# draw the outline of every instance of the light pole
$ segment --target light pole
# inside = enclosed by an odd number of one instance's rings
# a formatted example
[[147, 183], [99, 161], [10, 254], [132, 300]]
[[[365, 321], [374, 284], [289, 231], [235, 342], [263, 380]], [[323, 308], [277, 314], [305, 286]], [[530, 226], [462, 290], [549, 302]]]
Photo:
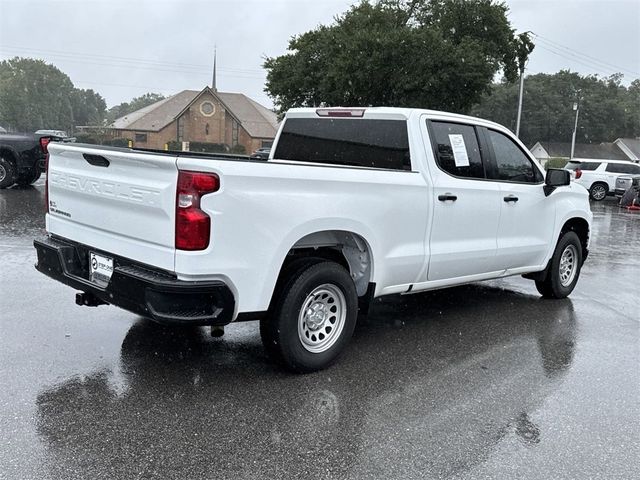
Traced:
[[570, 160], [574, 159], [575, 141], [576, 137], [577, 129], [579, 114], [580, 103], [581, 97], [579, 96], [580, 90], [578, 90], [578, 94], [576, 102], [573, 103], [573, 109], [576, 113], [574, 127], [572, 137], [571, 149], [570, 154]]
[[522, 64], [520, 70], [520, 82], [519, 91], [518, 106], [517, 115], [516, 132], [516, 136], [519, 137], [521, 119], [523, 99], [524, 74], [524, 64]]
[[518, 105], [516, 127], [516, 137], [517, 135], [519, 138], [523, 101], [523, 96], [524, 78], [525, 66], [528, 56], [533, 51], [534, 46], [529, 37], [530, 31], [522, 33], [516, 37], [516, 44], [518, 65], [520, 74], [520, 79]]

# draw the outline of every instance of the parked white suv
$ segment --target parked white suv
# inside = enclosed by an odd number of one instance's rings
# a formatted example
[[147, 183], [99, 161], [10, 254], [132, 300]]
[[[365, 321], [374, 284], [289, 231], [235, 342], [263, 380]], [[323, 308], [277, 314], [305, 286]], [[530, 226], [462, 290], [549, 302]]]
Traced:
[[590, 198], [596, 201], [601, 201], [608, 195], [614, 195], [616, 187], [616, 180], [620, 175], [640, 174], [640, 165], [630, 161], [574, 159], [568, 162], [564, 168], [570, 171], [574, 181], [586, 188], [589, 192]]
[[75, 300], [80, 305], [112, 304], [162, 323], [222, 326], [234, 321], [259, 320], [262, 339], [267, 352], [292, 370], [305, 372], [321, 369], [333, 361], [349, 341], [359, 313], [365, 313], [372, 298], [390, 294], [407, 294], [513, 275], [534, 279], [538, 290], [544, 297], [563, 298], [573, 291], [588, 253], [591, 213], [586, 190], [570, 182], [570, 172], [558, 168], [545, 171], [519, 140], [503, 126], [476, 118], [426, 110], [387, 108], [307, 108], [288, 111], [267, 161], [253, 161], [245, 157], [183, 152], [164, 152], [58, 143], [49, 147], [47, 238], [35, 240], [39, 271], [80, 291]]

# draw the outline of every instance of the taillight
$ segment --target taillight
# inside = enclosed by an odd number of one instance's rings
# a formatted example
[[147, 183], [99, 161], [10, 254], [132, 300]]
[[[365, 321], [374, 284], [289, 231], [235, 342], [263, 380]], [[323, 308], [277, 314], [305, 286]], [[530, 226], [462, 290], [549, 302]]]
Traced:
[[576, 169], [575, 172], [575, 178], [577, 179], [581, 178], [582, 172], [580, 169]]
[[41, 137], [39, 140], [40, 146], [43, 154], [48, 154], [48, 144], [50, 143], [51, 139], [48, 137]]
[[211, 219], [205, 212], [200, 209], [200, 200], [203, 195], [219, 190], [220, 184], [219, 177], [215, 174], [186, 171], [179, 171], [177, 186], [176, 203], [176, 218], [175, 245], [176, 249], [193, 251], [207, 249], [210, 239]]
[[46, 213], [49, 213], [49, 191], [48, 187], [49, 171], [49, 155], [47, 152], [45, 159], [45, 208]]

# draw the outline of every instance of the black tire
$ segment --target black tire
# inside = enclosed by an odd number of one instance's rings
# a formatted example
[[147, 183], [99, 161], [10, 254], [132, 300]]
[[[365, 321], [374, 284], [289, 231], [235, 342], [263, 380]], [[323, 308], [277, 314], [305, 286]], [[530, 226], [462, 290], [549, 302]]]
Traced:
[[275, 361], [279, 361], [280, 355], [277, 347], [277, 343], [271, 341], [269, 335], [269, 319], [273, 317], [277, 305], [280, 300], [284, 288], [292, 277], [297, 276], [304, 270], [317, 263], [322, 263], [324, 259], [316, 257], [301, 257], [293, 260], [284, 266], [276, 284], [267, 316], [264, 321], [260, 321], [260, 334], [262, 342], [268, 357]]
[[34, 184], [41, 176], [41, 171], [37, 168], [33, 168], [18, 176], [15, 183], [21, 186], [26, 186]]
[[[280, 286], [276, 290], [269, 313], [260, 323], [260, 330], [263, 344], [269, 356], [293, 372], [306, 373], [323, 369], [333, 363], [350, 340], [356, 324], [358, 308], [358, 300], [354, 283], [346, 269], [335, 262], [313, 259], [314, 261], [301, 262], [289, 269], [289, 273], [283, 276]], [[305, 329], [299, 325], [299, 317], [304, 306], [311, 312], [313, 306], [322, 302], [320, 298], [327, 287], [335, 293], [336, 310], [335, 315], [328, 311], [318, 330], [314, 330], [311, 334], [316, 339], [314, 332], [318, 332], [317, 342], [327, 341], [326, 349], [316, 352], [309, 350], [316, 347], [303, 343], [302, 334], [311, 332], [309, 327]], [[319, 292], [316, 298], [311, 295], [314, 291]], [[331, 301], [330, 293], [327, 301]], [[321, 337], [326, 331], [326, 337]], [[307, 344], [312, 338], [308, 337]], [[335, 323], [328, 323], [333, 319]], [[302, 321], [301, 325], [308, 325]], [[315, 302], [309, 306], [310, 301]]]
[[16, 180], [16, 171], [14, 166], [9, 160], [6, 156], [0, 156], [0, 189], [8, 188], [14, 184]]
[[[578, 236], [574, 231], [570, 231], [563, 234], [558, 242], [551, 261], [550, 266], [545, 279], [534, 282], [538, 291], [543, 297], [560, 299], [566, 297], [572, 292], [576, 285], [580, 274], [582, 263], [582, 246]], [[571, 281], [563, 283], [563, 279], [562, 275], [566, 275], [566, 271], [561, 273], [561, 264], [563, 256], [567, 250], [571, 250], [572, 262], [574, 270]], [[565, 277], [565, 281], [570, 279]]]
[[605, 199], [608, 193], [609, 188], [607, 184], [602, 182], [596, 182], [590, 187], [589, 191], [589, 195], [592, 200], [597, 201], [601, 201]]

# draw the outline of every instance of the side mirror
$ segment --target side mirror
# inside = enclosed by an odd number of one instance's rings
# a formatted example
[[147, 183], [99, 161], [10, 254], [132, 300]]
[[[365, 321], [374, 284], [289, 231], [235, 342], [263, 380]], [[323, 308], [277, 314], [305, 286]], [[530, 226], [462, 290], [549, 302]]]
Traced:
[[549, 169], [546, 174], [544, 190], [546, 196], [550, 195], [557, 187], [566, 186], [570, 184], [571, 180], [570, 173], [568, 170], [560, 169]]

